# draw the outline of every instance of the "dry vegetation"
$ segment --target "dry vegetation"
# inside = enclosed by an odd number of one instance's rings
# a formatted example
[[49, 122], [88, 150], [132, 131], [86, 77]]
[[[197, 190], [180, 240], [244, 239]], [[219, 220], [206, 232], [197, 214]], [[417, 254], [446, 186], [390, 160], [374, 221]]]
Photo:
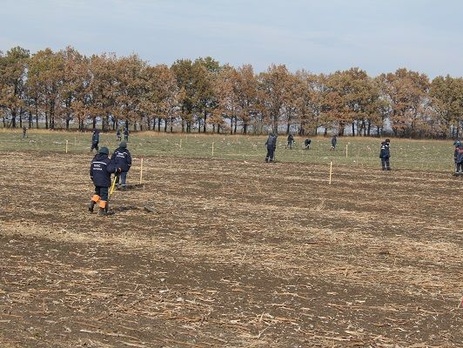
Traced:
[[195, 159], [144, 157], [143, 184], [139, 184], [140, 160], [136, 159], [129, 177], [130, 191], [114, 193], [110, 205], [115, 215], [100, 217], [86, 210], [93, 189], [87, 173], [90, 157], [80, 154], [11, 152], [2, 154], [0, 229], [0, 346], [5, 347], [410, 347], [461, 347], [463, 342], [462, 271], [463, 219], [459, 211], [460, 178], [453, 178], [450, 173], [400, 170], [385, 172], [357, 167], [335, 166], [332, 185], [328, 184], [328, 167], [320, 164], [246, 162], [241, 160]]

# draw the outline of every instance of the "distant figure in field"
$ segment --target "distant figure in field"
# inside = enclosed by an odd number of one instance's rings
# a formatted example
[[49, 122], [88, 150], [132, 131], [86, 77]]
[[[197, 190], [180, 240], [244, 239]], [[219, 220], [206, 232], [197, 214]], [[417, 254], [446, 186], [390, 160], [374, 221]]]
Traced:
[[99, 131], [96, 129], [94, 129], [92, 135], [92, 139], [91, 150], [90, 150], [92, 153], [94, 148], [97, 152], [98, 154], [99, 146], [99, 139], [100, 141]]
[[25, 126], [24, 125], [22, 129], [23, 133], [23, 138], [27, 138], [27, 127]]
[[122, 139], [121, 131], [120, 128], [117, 128], [116, 133], [116, 137], [118, 142], [119, 140], [119, 143]]
[[294, 136], [290, 133], [287, 138], [287, 144], [286, 148], [292, 149], [292, 147], [294, 144], [295, 143]]
[[311, 139], [307, 139], [309, 138], [305, 139], [304, 144], [304, 149], [310, 149], [311, 141]]
[[265, 160], [265, 162], [274, 162], [275, 160], [275, 153], [277, 141], [277, 137], [272, 131], [269, 135], [265, 144], [267, 148], [267, 152]]
[[458, 140], [454, 142], [455, 147], [454, 152], [455, 171], [455, 175], [463, 175], [463, 144]]
[[381, 145], [379, 157], [381, 161], [382, 170], [390, 170], [390, 160], [389, 162], [390, 156], [390, 139], [386, 139], [385, 141], [381, 142]]
[[454, 148], [454, 161], [455, 173], [456, 175], [458, 171], [457, 168], [457, 160], [459, 147], [463, 144], [461, 142], [458, 138], [457, 140], [455, 140], [453, 144]]
[[123, 132], [124, 140], [124, 141], [128, 142], [129, 135], [129, 131], [127, 127], [125, 127]]
[[337, 141], [337, 135], [333, 135], [331, 139], [331, 150], [335, 150], [336, 149]]

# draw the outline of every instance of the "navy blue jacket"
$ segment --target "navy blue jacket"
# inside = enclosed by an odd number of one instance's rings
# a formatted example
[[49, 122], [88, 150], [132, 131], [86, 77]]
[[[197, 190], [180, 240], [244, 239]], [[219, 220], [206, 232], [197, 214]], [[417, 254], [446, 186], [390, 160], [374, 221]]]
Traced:
[[277, 140], [277, 136], [272, 133], [268, 137], [266, 143], [265, 143], [268, 149], [276, 149]]
[[116, 168], [120, 168], [122, 172], [128, 172], [132, 164], [132, 160], [131, 155], [128, 149], [123, 147], [118, 147], [114, 152], [111, 157], [112, 162], [113, 161]]
[[454, 159], [455, 163], [459, 163], [457, 161], [458, 156], [460, 151], [459, 151], [463, 146], [461, 142], [457, 140], [457, 141], [454, 142], [454, 147], [455, 145], [454, 152]]
[[463, 145], [460, 145], [456, 147], [455, 152], [456, 156], [455, 158], [455, 162], [458, 164], [462, 164], [463, 162]]
[[391, 156], [390, 155], [389, 143], [385, 142], [382, 142], [381, 145], [380, 153], [379, 157], [382, 158], [387, 159]]
[[90, 168], [90, 176], [95, 186], [104, 187], [109, 187], [111, 184], [111, 175], [115, 170], [116, 168], [114, 164], [106, 154], [102, 154], [98, 153], [94, 157], [91, 163]]
[[98, 131], [94, 131], [92, 135], [92, 143], [99, 143], [99, 133]]

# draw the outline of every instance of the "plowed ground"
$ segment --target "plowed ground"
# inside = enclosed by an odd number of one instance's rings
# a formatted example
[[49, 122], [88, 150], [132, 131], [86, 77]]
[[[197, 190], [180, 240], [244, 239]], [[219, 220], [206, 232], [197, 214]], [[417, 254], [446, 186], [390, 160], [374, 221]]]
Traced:
[[334, 165], [332, 181], [329, 185], [329, 166], [278, 162], [273, 164], [240, 161], [146, 157], [143, 163], [137, 158], [129, 176], [129, 190], [114, 192], [110, 204], [113, 215], [102, 217], [88, 212], [87, 207], [93, 188], [87, 173], [91, 156], [17, 152], [3, 154], [0, 191], [2, 202], [0, 215], [0, 347], [382, 347], [463, 347], [463, 263], [463, 219], [460, 201], [463, 180], [442, 172], [383, 171]]

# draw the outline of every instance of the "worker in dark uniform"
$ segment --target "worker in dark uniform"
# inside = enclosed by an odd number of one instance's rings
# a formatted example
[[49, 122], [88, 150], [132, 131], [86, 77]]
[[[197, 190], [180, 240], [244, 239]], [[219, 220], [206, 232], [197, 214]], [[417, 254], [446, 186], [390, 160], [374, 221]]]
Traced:
[[455, 149], [455, 175], [463, 175], [463, 144], [460, 142], [456, 144]]
[[113, 173], [118, 174], [121, 169], [116, 167], [109, 157], [109, 151], [107, 147], [102, 147], [92, 160], [90, 167], [90, 177], [94, 184], [95, 189], [89, 205], [89, 211], [93, 212], [94, 207], [97, 203], [99, 207], [99, 215], [107, 215], [109, 209], [108, 204], [109, 192], [109, 188], [111, 184], [111, 174]]
[[454, 147], [454, 159], [455, 171], [455, 175], [459, 175], [459, 169], [457, 165], [458, 156], [461, 148], [462, 148], [462, 144], [460, 140], [458, 139], [453, 143]]
[[267, 148], [267, 152], [265, 160], [265, 162], [274, 162], [275, 160], [275, 153], [277, 141], [277, 137], [272, 131], [269, 135], [265, 144]]
[[331, 139], [331, 150], [335, 151], [334, 150], [336, 149], [337, 143], [337, 135], [333, 135]]
[[304, 149], [310, 149], [311, 141], [311, 139], [307, 139], [309, 138], [305, 139], [304, 144]]
[[295, 142], [293, 134], [290, 133], [287, 138], [287, 144], [286, 148], [292, 149], [292, 145], [293, 146]]
[[114, 152], [111, 157], [111, 159], [114, 163], [116, 167], [121, 169], [119, 176], [116, 180], [117, 185], [118, 183], [118, 188], [125, 190], [127, 187], [127, 174], [131, 167], [132, 163], [132, 159], [130, 151], [127, 148], [127, 143], [124, 141], [122, 141], [119, 146]]
[[392, 169], [390, 167], [390, 141], [391, 140], [387, 139], [381, 143], [380, 154], [379, 156], [381, 160], [382, 170], [388, 170]]
[[91, 151], [92, 153], [94, 148], [97, 152], [98, 154], [99, 146], [99, 139], [100, 141], [99, 131], [96, 129], [94, 129], [92, 135], [92, 142], [91, 147]]

